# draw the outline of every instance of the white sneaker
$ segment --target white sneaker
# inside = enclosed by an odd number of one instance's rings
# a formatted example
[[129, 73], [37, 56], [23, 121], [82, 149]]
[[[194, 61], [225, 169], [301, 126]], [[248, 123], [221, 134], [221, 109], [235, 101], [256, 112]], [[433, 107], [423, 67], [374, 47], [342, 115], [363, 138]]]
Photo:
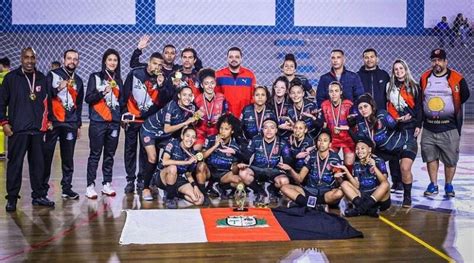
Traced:
[[142, 193], [142, 197], [144, 201], [153, 201], [153, 197], [150, 189], [143, 189]]
[[96, 185], [92, 184], [88, 186], [86, 190], [86, 197], [90, 199], [97, 199], [98, 196], [96, 191], [95, 190], [95, 186]]
[[116, 194], [115, 190], [113, 190], [110, 183], [105, 183], [107, 184], [103, 185], [103, 189], [101, 190], [102, 194], [109, 196], [115, 196]]

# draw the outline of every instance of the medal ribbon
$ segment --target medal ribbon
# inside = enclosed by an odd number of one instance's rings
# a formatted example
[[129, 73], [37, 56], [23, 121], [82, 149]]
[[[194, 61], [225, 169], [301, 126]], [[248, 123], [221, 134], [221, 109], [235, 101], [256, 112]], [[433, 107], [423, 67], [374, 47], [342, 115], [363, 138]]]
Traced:
[[35, 84], [36, 76], [35, 72], [33, 72], [33, 80], [31, 83], [30, 81], [23, 69], [22, 70], [22, 71], [25, 76], [25, 77], [27, 80], [30, 92], [30, 96], [35, 93], [35, 86], [34, 88]]
[[270, 154], [268, 154], [266, 148], [267, 148], [265, 144], [265, 140], [263, 140], [263, 147], [265, 156], [267, 160], [267, 166], [270, 167], [270, 161], [273, 154], [273, 152], [277, 142], [276, 137], [273, 142], [273, 144], [271, 148]]
[[335, 127], [339, 127], [339, 122], [341, 114], [342, 108], [341, 110], [342, 101], [341, 103], [340, 101], [339, 106], [335, 107], [339, 109], [337, 116], [336, 116], [335, 112], [335, 108], [333, 104], [331, 102], [331, 106], [332, 116], [334, 121]]
[[264, 106], [262, 111], [260, 112], [262, 112], [260, 120], [259, 120], [255, 105], [254, 106], [254, 112], [255, 120], [257, 127], [258, 132], [260, 132], [263, 124], [264, 118], [266, 107], [267, 106]]
[[211, 106], [210, 111], [208, 110], [207, 103], [207, 99], [204, 94], [203, 96], [204, 100], [204, 106], [206, 114], [207, 120], [209, 122], [213, 121], [212, 120], [212, 115], [215, 103], [214, 99], [214, 95], [212, 98], [210, 104], [211, 102]]
[[329, 153], [325, 160], [321, 169], [320, 162], [320, 156], [318, 151], [316, 158], [317, 166], [319, 178], [318, 185], [321, 184], [323, 172], [325, 171], [327, 163], [329, 159]]

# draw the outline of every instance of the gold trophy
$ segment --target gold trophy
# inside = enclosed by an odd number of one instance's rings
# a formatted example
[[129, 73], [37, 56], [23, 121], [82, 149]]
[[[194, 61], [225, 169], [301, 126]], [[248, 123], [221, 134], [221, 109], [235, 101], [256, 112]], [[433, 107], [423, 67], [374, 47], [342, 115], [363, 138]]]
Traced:
[[245, 186], [243, 183], [239, 183], [236, 188], [236, 190], [234, 196], [234, 200], [236, 204], [237, 207], [233, 209], [233, 211], [238, 212], [244, 212], [248, 211], [248, 208], [245, 207], [246, 200], [247, 198], [247, 194], [245, 190]]
[[195, 121], [199, 121], [202, 117], [199, 111], [197, 111], [193, 114], [193, 119], [194, 117]]

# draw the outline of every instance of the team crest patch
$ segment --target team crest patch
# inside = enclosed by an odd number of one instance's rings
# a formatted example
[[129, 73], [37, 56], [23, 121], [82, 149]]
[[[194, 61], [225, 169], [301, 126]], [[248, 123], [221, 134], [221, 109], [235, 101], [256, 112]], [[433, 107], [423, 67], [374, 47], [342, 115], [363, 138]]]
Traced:
[[144, 142], [146, 143], [150, 142], [151, 138], [149, 136], [145, 136], [147, 137], [144, 137]]
[[36, 92], [40, 92], [41, 90], [41, 86], [36, 86], [35, 88]]
[[226, 218], [218, 219], [216, 223], [217, 227], [247, 227], [245, 228], [252, 227], [269, 227], [266, 220], [263, 218], [258, 218], [255, 216], [248, 216], [240, 215], [238, 216], [229, 216]]
[[74, 136], [72, 132], [68, 132], [70, 133], [67, 133], [66, 140], [70, 141], [74, 139]]
[[115, 138], [118, 137], [118, 130], [113, 130], [111, 134], [111, 137]]

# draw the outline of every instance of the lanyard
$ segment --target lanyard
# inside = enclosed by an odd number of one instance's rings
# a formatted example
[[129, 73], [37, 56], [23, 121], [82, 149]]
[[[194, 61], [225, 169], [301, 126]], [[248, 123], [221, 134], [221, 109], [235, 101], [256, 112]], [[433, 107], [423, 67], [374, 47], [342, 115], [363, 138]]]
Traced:
[[264, 118], [266, 107], [267, 106], [264, 106], [262, 111], [260, 112], [262, 112], [260, 120], [258, 117], [258, 113], [257, 113], [255, 105], [254, 106], [254, 112], [255, 120], [257, 127], [258, 132], [260, 132], [263, 124]]
[[318, 152], [316, 157], [318, 173], [319, 177], [318, 185], [322, 183], [321, 182], [323, 176], [323, 172], [325, 171], [327, 163], [329, 159], [329, 153], [328, 155], [325, 159], [324, 164], [323, 162], [323, 166], [321, 169], [320, 162], [320, 157], [319, 152]]
[[71, 86], [75, 85], [74, 84], [75, 72], [71, 73], [73, 74], [71, 76], [63, 66], [62, 68], [64, 72], [65, 72], [69, 79], [68, 78], [69, 83], [67, 83]]
[[364, 118], [365, 124], [367, 127], [367, 131], [368, 129], [369, 136], [373, 143], [374, 141], [374, 130], [371, 129], [368, 123], [366, 118]]
[[342, 106], [342, 100], [339, 104], [339, 106], [335, 107], [339, 109], [337, 116], [336, 116], [335, 112], [335, 108], [333, 104], [331, 102], [331, 105], [332, 117], [334, 121], [335, 127], [339, 127], [339, 122], [341, 114], [342, 109], [341, 104]]
[[278, 107], [279, 103], [277, 102], [276, 98], [274, 98], [275, 110], [276, 111], [277, 119], [279, 119], [283, 112], [284, 104], [285, 100], [283, 97], [283, 101], [281, 103], [281, 107], [279, 110]]
[[291, 134], [290, 138], [290, 142], [292, 146], [293, 145], [297, 148], [299, 148], [302, 144], [304, 141], [305, 137], [302, 138], [299, 144], [298, 145], [298, 141], [293, 134], [292, 136]]
[[270, 154], [267, 153], [267, 148], [265, 144], [266, 144], [265, 140], [263, 140], [263, 146], [265, 157], [267, 160], [267, 166], [270, 167], [270, 163], [274, 149], [276, 145], [277, 141], [278, 140], [274, 139], [273, 144], [271, 148]]
[[35, 87], [36, 75], [34, 71], [33, 74], [33, 78], [32, 82], [31, 82], [26, 74], [22, 68], [22, 71], [25, 76], [25, 77], [27, 80], [30, 92], [30, 94], [29, 96], [31, 100], [35, 100], [36, 98], [35, 91]]
[[208, 124], [210, 126], [212, 119], [212, 115], [215, 103], [214, 99], [214, 95], [212, 98], [210, 102], [211, 104], [210, 111], [208, 110], [207, 103], [207, 99], [203, 93], [204, 102], [204, 106], [207, 118]]
[[300, 119], [304, 110], [304, 102], [303, 100], [301, 109], [299, 113], [299, 115], [297, 110], [295, 104], [293, 104], [293, 108], [295, 112], [295, 118], [296, 116], [295, 121], [301, 120]]

